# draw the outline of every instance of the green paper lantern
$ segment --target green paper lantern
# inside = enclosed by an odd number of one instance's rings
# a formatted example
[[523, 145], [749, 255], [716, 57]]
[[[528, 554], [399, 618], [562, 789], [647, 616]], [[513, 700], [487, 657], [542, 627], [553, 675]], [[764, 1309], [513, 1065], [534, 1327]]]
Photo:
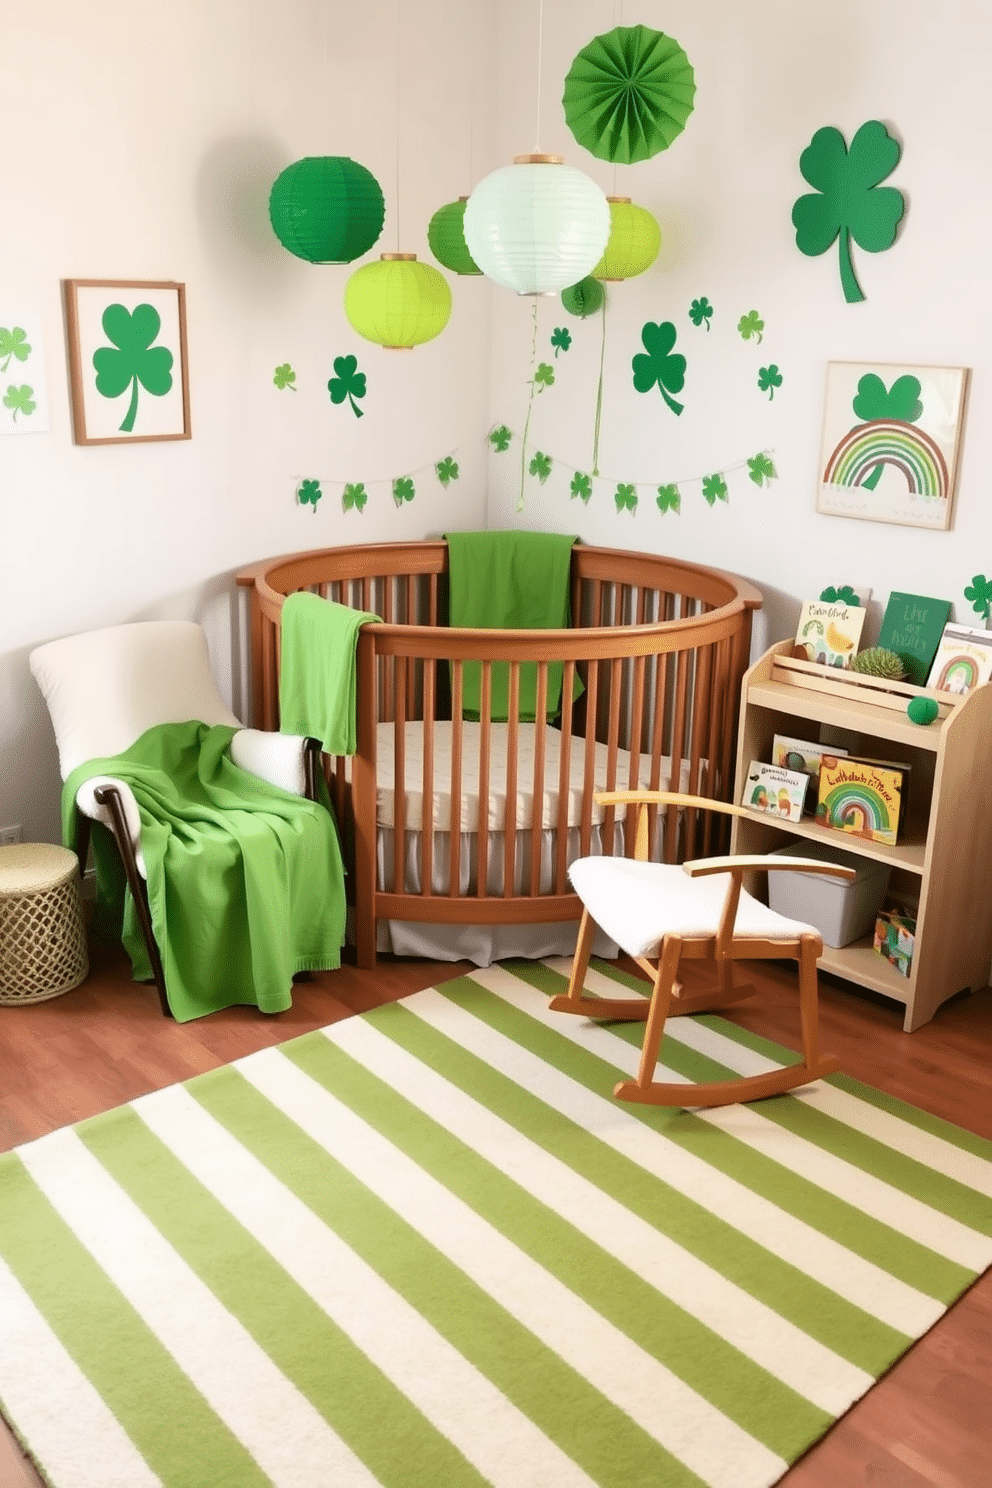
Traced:
[[282, 245], [295, 256], [313, 263], [347, 263], [365, 254], [381, 236], [386, 206], [377, 179], [364, 167], [347, 157], [304, 157], [284, 169], [273, 184], [268, 202], [271, 225]]
[[650, 212], [634, 204], [626, 197], [606, 197], [610, 205], [611, 221], [610, 236], [602, 258], [591, 273], [598, 280], [617, 281], [632, 278], [646, 271], [656, 259], [661, 247], [661, 232], [659, 224]]
[[595, 38], [577, 54], [566, 77], [562, 99], [566, 121], [579, 144], [601, 159], [628, 164], [647, 159], [667, 148], [682, 130], [694, 106], [695, 74], [681, 46], [663, 33], [641, 25], [617, 28]]
[[465, 208], [468, 198], [464, 196], [439, 208], [431, 218], [427, 231], [428, 244], [434, 256], [442, 266], [459, 275], [481, 275], [481, 271], [472, 258], [465, 242], [464, 231], [464, 220]]
[[563, 307], [568, 313], [585, 318], [594, 313], [601, 307], [605, 299], [605, 292], [600, 281], [588, 275], [577, 283], [562, 290], [560, 297]]
[[430, 341], [444, 329], [450, 316], [452, 297], [447, 281], [436, 269], [417, 261], [414, 254], [383, 254], [379, 260], [363, 266], [352, 274], [345, 287], [344, 306], [346, 315], [353, 328], [366, 339], [391, 349], [405, 349]]

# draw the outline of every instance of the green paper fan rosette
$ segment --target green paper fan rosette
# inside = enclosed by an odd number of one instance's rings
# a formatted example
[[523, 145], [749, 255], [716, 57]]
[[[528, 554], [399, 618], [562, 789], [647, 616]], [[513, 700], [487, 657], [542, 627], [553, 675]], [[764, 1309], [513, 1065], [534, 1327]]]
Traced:
[[694, 106], [695, 86], [694, 72], [683, 49], [670, 36], [642, 25], [616, 28], [595, 38], [577, 54], [566, 77], [562, 101], [566, 120], [577, 142], [597, 158], [628, 165], [649, 158], [667, 148], [682, 131]]

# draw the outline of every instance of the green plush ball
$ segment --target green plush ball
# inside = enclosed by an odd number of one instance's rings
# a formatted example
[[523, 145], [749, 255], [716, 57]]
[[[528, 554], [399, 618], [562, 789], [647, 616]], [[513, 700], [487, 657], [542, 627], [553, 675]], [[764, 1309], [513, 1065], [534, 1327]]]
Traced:
[[910, 720], [919, 725], [928, 725], [937, 718], [939, 710], [937, 701], [929, 697], [919, 696], [911, 699], [907, 707], [907, 713]]

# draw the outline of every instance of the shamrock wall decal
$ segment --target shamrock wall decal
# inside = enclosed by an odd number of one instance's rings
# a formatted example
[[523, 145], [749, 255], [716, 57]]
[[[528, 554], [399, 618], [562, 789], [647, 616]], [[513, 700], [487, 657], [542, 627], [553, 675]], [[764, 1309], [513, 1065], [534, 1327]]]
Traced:
[[726, 482], [720, 473], [716, 473], [702, 478], [702, 494], [707, 503], [712, 507], [717, 500], [728, 502], [728, 488]]
[[752, 336], [756, 337], [756, 344], [761, 343], [765, 323], [756, 310], [752, 310], [741, 317], [738, 323], [738, 331], [743, 340], [749, 340]]
[[357, 371], [357, 358], [351, 355], [334, 358], [333, 366], [335, 375], [327, 384], [332, 403], [339, 406], [347, 398], [356, 417], [363, 417], [363, 410], [358, 407], [354, 399], [363, 399], [366, 394], [366, 375]]
[[767, 454], [761, 452], [753, 457], [746, 459], [749, 472], [749, 477], [758, 487], [763, 487], [776, 477], [776, 472], [773, 463]]
[[450, 482], [459, 478], [459, 466], [451, 456], [445, 458], [435, 464], [435, 470], [438, 480], [446, 489]]
[[12, 357], [22, 362], [27, 360], [31, 352], [31, 345], [27, 342], [25, 330], [17, 326], [11, 329], [0, 327], [0, 356], [3, 360], [0, 364], [0, 372], [7, 372]]
[[345, 512], [352, 509], [362, 512], [368, 500], [368, 494], [363, 482], [345, 484], [342, 496], [342, 507]]
[[119, 398], [130, 386], [131, 398], [119, 431], [132, 433], [138, 410], [139, 385], [154, 396], [165, 396], [172, 388], [173, 352], [166, 347], [152, 346], [161, 329], [161, 318], [154, 306], [143, 302], [131, 312], [117, 302], [104, 309], [101, 325], [112, 347], [99, 347], [91, 357], [96, 374], [95, 385], [98, 393], [108, 399]]
[[897, 189], [879, 185], [897, 167], [902, 149], [879, 120], [863, 123], [847, 146], [841, 132], [832, 126], [818, 130], [800, 157], [800, 172], [815, 191], [796, 200], [791, 213], [798, 249], [807, 256], [819, 256], [838, 240], [840, 276], [846, 302], [855, 303], [865, 298], [855, 275], [851, 255], [851, 238], [865, 251], [878, 252], [891, 247], [905, 209], [904, 197]]
[[680, 514], [681, 506], [681, 496], [677, 484], [666, 484], [658, 487], [657, 491], [656, 504], [661, 512], [673, 511]]
[[409, 477], [394, 479], [392, 486], [392, 492], [394, 500], [397, 506], [401, 507], [404, 501], [411, 502], [415, 496], [415, 485], [413, 479]]
[[553, 332], [550, 339], [551, 344], [555, 349], [556, 359], [560, 351], [568, 352], [573, 339], [567, 327], [557, 327]]
[[580, 498], [584, 504], [588, 504], [592, 493], [592, 480], [588, 474], [576, 471], [573, 475], [570, 486], [570, 498]]
[[783, 381], [782, 376], [776, 364], [770, 364], [759, 369], [757, 384], [760, 391], [769, 393], [769, 400], [773, 400], [775, 388], [780, 387]]
[[976, 574], [972, 580], [972, 584], [964, 588], [964, 595], [972, 604], [972, 608], [988, 622], [992, 608], [992, 580], [987, 579], [983, 574]]
[[692, 301], [689, 312], [689, 318], [696, 327], [704, 325], [708, 333], [710, 327], [710, 320], [713, 314], [713, 308], [707, 297], [703, 296]]
[[829, 586], [822, 591], [819, 597], [822, 602], [829, 603], [838, 603], [861, 608], [861, 601], [851, 586], [846, 585], [841, 587]]
[[312, 504], [314, 514], [316, 514], [317, 505], [323, 494], [318, 479], [304, 479], [299, 486], [297, 493], [298, 503], [302, 506]]
[[287, 388], [292, 391], [296, 391], [294, 385], [297, 376], [289, 363], [276, 366], [273, 377], [273, 383], [280, 390]]
[[504, 452], [508, 449], [512, 439], [512, 434], [509, 428], [504, 424], [492, 429], [487, 437], [494, 450], [498, 452]]
[[12, 410], [13, 419], [15, 423], [19, 412], [29, 416], [34, 412], [37, 406], [33, 398], [34, 388], [25, 384], [20, 386], [8, 385], [3, 401], [5, 407]]
[[550, 364], [542, 362], [538, 365], [533, 378], [534, 388], [538, 393], [554, 384], [555, 380], [554, 368]]
[[634, 484], [626, 483], [618, 483], [614, 498], [618, 513], [628, 510], [632, 513], [637, 512], [638, 500]]
[[638, 392], [649, 392], [656, 384], [666, 404], [676, 415], [680, 415], [684, 406], [668, 395], [682, 391], [687, 363], [685, 357], [672, 351], [677, 335], [675, 327], [671, 322], [653, 323], [647, 322], [642, 329], [641, 338], [646, 354], [637, 354], [632, 358], [633, 385]]
[[532, 476], [536, 476], [543, 486], [551, 473], [552, 465], [551, 457], [537, 450], [529, 463], [529, 472]]

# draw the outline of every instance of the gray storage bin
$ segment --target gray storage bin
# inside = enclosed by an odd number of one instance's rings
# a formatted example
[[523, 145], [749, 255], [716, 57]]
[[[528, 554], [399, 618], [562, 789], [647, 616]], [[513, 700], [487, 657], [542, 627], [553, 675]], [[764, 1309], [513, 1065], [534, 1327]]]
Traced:
[[873, 929], [877, 913], [887, 890], [891, 869], [883, 863], [815, 841], [798, 841], [773, 851], [776, 856], [801, 857], [830, 862], [854, 869], [858, 876], [852, 880], [840, 880], [810, 873], [777, 870], [768, 874], [769, 905], [778, 913], [813, 925], [819, 930], [825, 944], [837, 948], [856, 940]]

